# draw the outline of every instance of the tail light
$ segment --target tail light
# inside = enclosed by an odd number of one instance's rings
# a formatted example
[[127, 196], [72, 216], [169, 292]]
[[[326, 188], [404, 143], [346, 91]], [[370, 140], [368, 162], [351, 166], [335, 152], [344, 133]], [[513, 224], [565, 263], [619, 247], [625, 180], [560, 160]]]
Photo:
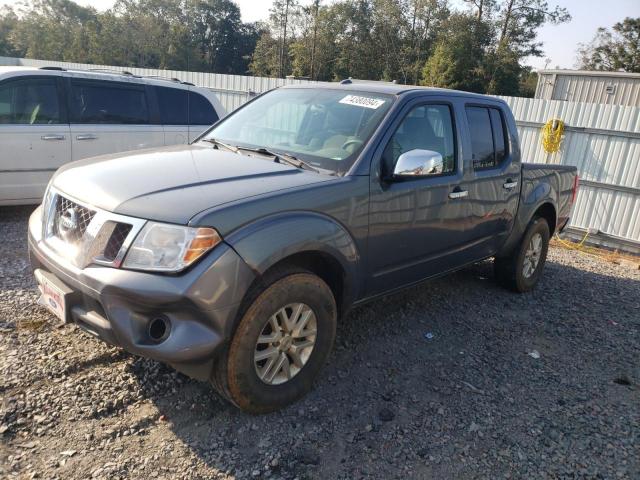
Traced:
[[571, 202], [572, 206], [575, 202], [579, 186], [579, 176], [577, 173], [574, 179], [572, 193]]

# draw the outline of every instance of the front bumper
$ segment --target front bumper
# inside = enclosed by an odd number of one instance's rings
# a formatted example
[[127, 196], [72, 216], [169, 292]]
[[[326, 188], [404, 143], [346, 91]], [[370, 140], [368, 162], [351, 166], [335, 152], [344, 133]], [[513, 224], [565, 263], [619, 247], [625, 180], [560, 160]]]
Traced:
[[[194, 378], [204, 380], [209, 378], [216, 354], [233, 333], [240, 303], [255, 277], [253, 272], [231, 247], [222, 243], [189, 270], [178, 275], [154, 274], [100, 266], [89, 266], [80, 270], [59, 257], [42, 239], [42, 210], [40, 206], [29, 219], [29, 255], [33, 269], [49, 272], [73, 291], [67, 297], [68, 319], [90, 333], [113, 345], [119, 346], [131, 353], [161, 361]], [[160, 316], [169, 320], [170, 326], [167, 336], [160, 341], [154, 341], [149, 334], [149, 321]]]

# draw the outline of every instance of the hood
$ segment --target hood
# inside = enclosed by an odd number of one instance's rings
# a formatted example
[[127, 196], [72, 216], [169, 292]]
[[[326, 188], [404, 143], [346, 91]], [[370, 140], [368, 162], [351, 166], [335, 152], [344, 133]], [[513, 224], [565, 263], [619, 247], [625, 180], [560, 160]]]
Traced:
[[266, 193], [331, 180], [335, 177], [302, 170], [288, 165], [274, 162], [267, 157], [256, 157], [219, 150], [209, 145], [180, 145], [166, 148], [144, 150], [97, 157], [78, 161], [65, 165], [56, 174], [53, 181], [54, 188], [79, 200], [111, 212], [152, 220], [185, 224], [197, 213], [223, 204]]

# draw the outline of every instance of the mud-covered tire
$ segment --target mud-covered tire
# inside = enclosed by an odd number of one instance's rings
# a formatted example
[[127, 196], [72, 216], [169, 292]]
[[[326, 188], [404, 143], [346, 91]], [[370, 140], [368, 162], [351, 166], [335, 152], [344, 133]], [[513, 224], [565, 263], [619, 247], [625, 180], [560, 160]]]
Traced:
[[[543, 272], [548, 250], [550, 235], [549, 225], [544, 218], [538, 217], [531, 221], [520, 243], [508, 257], [495, 257], [494, 262], [494, 270], [496, 279], [502, 286], [516, 292], [522, 293], [534, 290]], [[541, 243], [537, 262], [531, 271], [531, 251], [532, 239], [540, 239]]]
[[[317, 276], [306, 270], [279, 270], [267, 280], [267, 284], [261, 287], [261, 291], [254, 294], [249, 306], [242, 316], [231, 342], [217, 362], [212, 374], [211, 383], [220, 394], [243, 411], [254, 413], [266, 413], [280, 409], [296, 401], [310, 391], [333, 346], [337, 321], [337, 311], [335, 299], [329, 286]], [[272, 316], [281, 309], [291, 304], [303, 304], [311, 309], [315, 317], [316, 330], [315, 343], [303, 366], [289, 379], [279, 384], [268, 384], [259, 377], [255, 354], [259, 337], [264, 334], [265, 326]]]

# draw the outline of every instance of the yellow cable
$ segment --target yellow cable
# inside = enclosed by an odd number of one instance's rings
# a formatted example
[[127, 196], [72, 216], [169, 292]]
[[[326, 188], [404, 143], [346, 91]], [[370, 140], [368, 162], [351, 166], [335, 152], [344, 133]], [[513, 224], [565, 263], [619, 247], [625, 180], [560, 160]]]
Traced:
[[559, 152], [564, 133], [564, 122], [559, 119], [551, 119], [545, 123], [545, 124], [542, 128], [542, 146], [547, 153], [554, 153]]
[[554, 237], [556, 241], [568, 249], [580, 251], [582, 253], [593, 256], [606, 259], [611, 256], [616, 254], [613, 252], [605, 251], [601, 249], [584, 245], [589, 235], [589, 232], [586, 232], [584, 236], [579, 243], [569, 242], [562, 239], [556, 234]]

